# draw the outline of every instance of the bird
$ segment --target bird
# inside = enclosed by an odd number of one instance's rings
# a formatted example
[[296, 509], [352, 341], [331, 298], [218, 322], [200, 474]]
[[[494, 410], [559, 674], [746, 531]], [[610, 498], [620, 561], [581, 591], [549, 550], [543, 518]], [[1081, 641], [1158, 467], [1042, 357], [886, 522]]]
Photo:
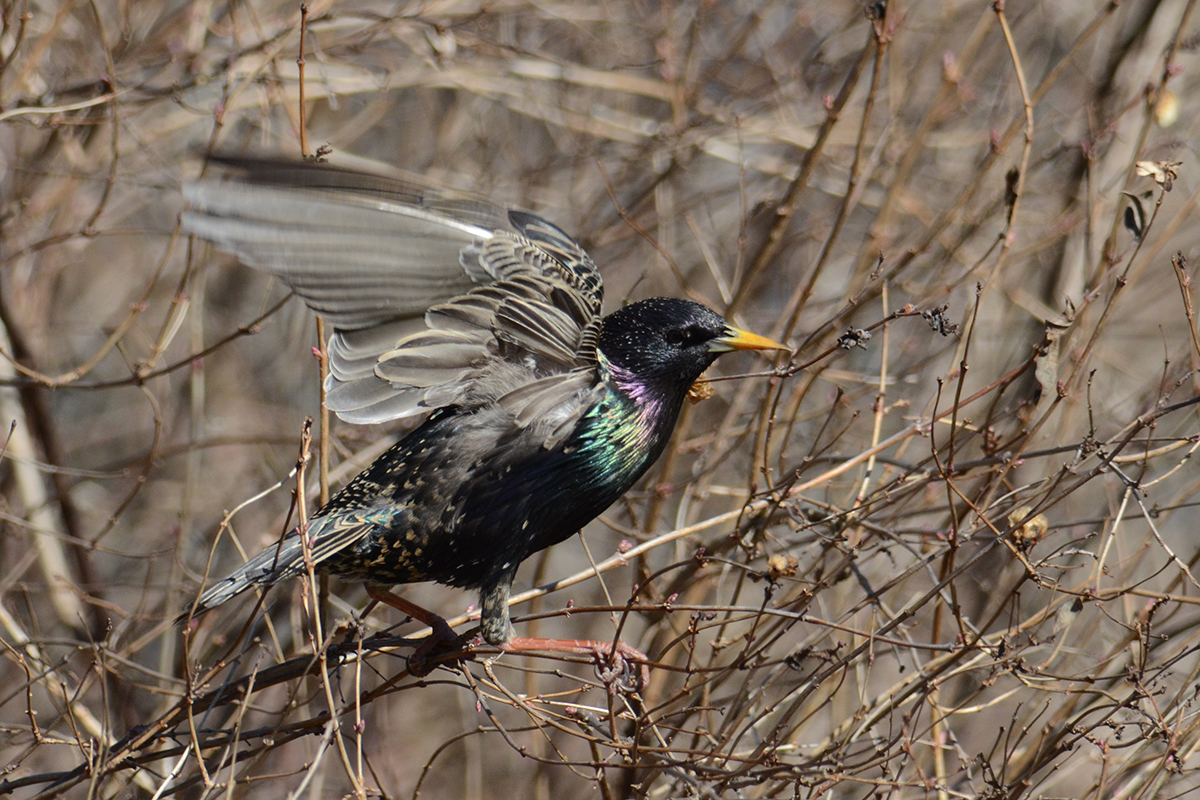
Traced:
[[736, 328], [714, 311], [692, 300], [660, 297], [636, 301], [602, 316], [603, 282], [596, 264], [577, 241], [541, 216], [470, 195], [399, 178], [305, 161], [233, 156], [216, 158], [225, 174], [184, 183], [184, 230], [277, 277], [330, 325], [326, 406], [348, 423], [375, 424], [428, 413], [428, 417], [349, 482], [299, 527], [202, 592], [181, 618], [198, 616], [248, 590], [270, 586], [306, 572], [306, 556], [317, 570], [366, 583], [369, 596], [431, 626], [434, 634], [410, 659], [410, 671], [421, 675], [426, 657], [439, 648], [456, 648], [458, 640], [442, 618], [390, 591], [396, 585], [429, 581], [478, 591], [482, 641], [508, 652], [567, 652], [641, 663], [645, 683], [647, 656], [623, 642], [518, 637], [509, 618], [508, 602], [517, 567], [528, 557], [573, 535], [628, 491], [664, 451], [690, 388], [720, 354], [740, 350], [790, 350], [785, 344]]

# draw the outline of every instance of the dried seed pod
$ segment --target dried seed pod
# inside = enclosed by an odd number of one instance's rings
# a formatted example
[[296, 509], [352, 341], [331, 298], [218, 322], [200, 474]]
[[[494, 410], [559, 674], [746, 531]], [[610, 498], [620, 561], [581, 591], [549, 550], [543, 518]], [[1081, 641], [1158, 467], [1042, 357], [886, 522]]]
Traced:
[[1029, 519], [1025, 519], [1034, 510], [1029, 506], [1021, 506], [1011, 511], [1007, 518], [1010, 525], [1014, 526], [1011, 536], [1018, 549], [1025, 553], [1044, 537], [1048, 529], [1048, 521], [1044, 514], [1039, 514]]

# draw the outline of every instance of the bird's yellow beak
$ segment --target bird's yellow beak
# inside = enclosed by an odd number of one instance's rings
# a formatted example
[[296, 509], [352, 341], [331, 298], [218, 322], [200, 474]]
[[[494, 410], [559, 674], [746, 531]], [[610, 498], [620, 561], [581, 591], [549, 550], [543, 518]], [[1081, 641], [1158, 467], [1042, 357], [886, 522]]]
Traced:
[[726, 335], [710, 341], [708, 346], [710, 351], [720, 353], [738, 350], [778, 350], [790, 352], [792, 348], [762, 336], [729, 326]]

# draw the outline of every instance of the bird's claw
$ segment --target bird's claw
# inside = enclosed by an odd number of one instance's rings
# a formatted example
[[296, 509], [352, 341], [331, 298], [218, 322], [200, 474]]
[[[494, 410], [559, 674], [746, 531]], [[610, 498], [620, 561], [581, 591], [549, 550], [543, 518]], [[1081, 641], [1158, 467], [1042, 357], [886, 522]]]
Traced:
[[[424, 677], [446, 661], [458, 661], [466, 651], [460, 639], [447, 627], [442, 631], [435, 626], [434, 632], [408, 656], [407, 664], [408, 672], [415, 677]], [[458, 656], [451, 660], [450, 656]]]
[[603, 640], [572, 640], [514, 637], [498, 646], [502, 652], [519, 653], [541, 652], [546, 653], [565, 653], [588, 656], [594, 659], [598, 677], [611, 692], [635, 693], [649, 684], [649, 660], [646, 655], [628, 644]]
[[643, 653], [619, 641], [614, 649], [610, 646], [596, 648], [594, 652], [597, 676], [609, 690], [626, 694], [635, 694], [649, 685], [649, 668]]

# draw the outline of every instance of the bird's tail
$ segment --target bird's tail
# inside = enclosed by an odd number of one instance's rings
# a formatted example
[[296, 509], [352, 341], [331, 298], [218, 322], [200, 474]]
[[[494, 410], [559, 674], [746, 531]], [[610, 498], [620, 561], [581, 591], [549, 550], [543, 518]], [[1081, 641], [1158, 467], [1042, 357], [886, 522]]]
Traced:
[[304, 568], [303, 547], [299, 534], [293, 531], [282, 539], [278, 544], [270, 547], [252, 558], [235, 571], [206, 590], [175, 619], [177, 624], [191, 617], [196, 617], [253, 588], [265, 587], [300, 574]]

